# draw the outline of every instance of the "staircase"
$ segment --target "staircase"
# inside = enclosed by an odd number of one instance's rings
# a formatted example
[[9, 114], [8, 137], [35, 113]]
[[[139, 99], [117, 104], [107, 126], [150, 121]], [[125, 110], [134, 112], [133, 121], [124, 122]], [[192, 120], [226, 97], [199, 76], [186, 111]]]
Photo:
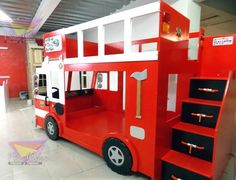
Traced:
[[162, 158], [162, 180], [206, 180], [213, 179], [214, 169], [214, 160], [216, 148], [216, 142], [217, 138], [216, 134], [220, 119], [222, 109], [224, 102], [224, 95], [227, 88], [227, 79], [219, 78], [192, 78], [190, 81], [190, 87], [189, 98], [182, 101], [182, 108], [181, 121], [176, 124], [172, 127], [172, 148]]

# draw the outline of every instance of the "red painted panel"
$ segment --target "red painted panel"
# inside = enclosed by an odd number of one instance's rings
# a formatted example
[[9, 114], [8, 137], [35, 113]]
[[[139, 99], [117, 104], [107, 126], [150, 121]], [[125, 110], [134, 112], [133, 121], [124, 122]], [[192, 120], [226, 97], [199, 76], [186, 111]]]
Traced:
[[[108, 74], [108, 90], [103, 90], [95, 89], [94, 92], [94, 104], [96, 105], [100, 105], [105, 106], [107, 110], [119, 112], [123, 111], [122, 110], [122, 104], [123, 86], [123, 72], [118, 72], [118, 91], [110, 91], [109, 88], [109, 71]], [[108, 98], [103, 98], [105, 97], [110, 97]]]
[[[219, 77], [227, 77], [230, 70], [236, 70], [236, 60], [235, 62], [236, 56], [236, 34], [232, 35], [228, 35], [220, 36], [208, 37], [204, 38], [203, 50], [201, 58], [202, 63], [201, 72], [202, 76]], [[214, 46], [212, 45], [213, 41], [213, 38], [220, 37], [226, 37], [228, 36], [232, 36], [234, 37], [234, 41], [233, 45], [218, 46]]]
[[98, 47], [97, 43], [91, 42], [84, 42], [84, 56], [97, 56], [98, 54]]
[[[160, 159], [171, 147], [172, 132], [171, 129], [173, 125], [180, 119], [181, 109], [181, 104], [182, 100], [188, 97], [189, 79], [193, 76], [199, 75], [200, 71], [200, 65], [199, 61], [188, 61], [188, 50], [189, 26], [189, 20], [183, 16], [175, 10], [166, 4], [167, 3], [161, 2], [160, 25], [160, 35], [159, 39], [160, 47], [159, 60], [158, 79], [157, 102], [157, 117], [156, 140], [156, 147], [155, 151], [156, 157], [156, 163], [154, 175], [154, 179], [161, 179], [161, 163]], [[167, 109], [168, 89], [168, 74], [178, 74], [177, 101], [176, 107], [176, 112], [168, 113], [166, 109]], [[166, 27], [164, 21], [164, 17], [166, 13], [169, 14], [169, 31], [166, 31]], [[177, 29], [181, 29], [182, 35], [178, 38], [176, 31]]]
[[214, 147], [213, 160], [214, 164], [213, 165], [214, 175], [213, 179], [222, 179], [222, 176], [226, 168], [231, 156], [232, 152], [233, 145], [235, 142], [234, 138], [235, 136], [235, 118], [236, 108], [235, 110], [236, 103], [235, 99], [236, 95], [236, 82], [235, 78], [234, 73], [232, 70], [229, 74], [225, 92], [221, 109], [219, 115], [216, 127], [216, 134], [215, 136], [216, 140], [214, 144], [215, 149]]
[[76, 39], [66, 38], [66, 58], [71, 58], [78, 57], [78, 48], [77, 41]]
[[8, 47], [8, 50], [0, 50], [0, 65], [1, 63], [0, 72], [0, 76], [10, 76], [9, 83], [9, 93], [10, 97], [19, 97], [19, 92], [22, 91], [27, 91], [27, 80], [26, 59], [26, 45], [25, 41], [15, 41], [11, 38], [0, 36], [0, 46], [7, 47]]
[[89, 95], [91, 96], [83, 96], [71, 97], [66, 99], [66, 110], [68, 113], [71, 112], [77, 111], [85, 109], [92, 107], [93, 107], [94, 103], [93, 105], [93, 95]]
[[[77, 39], [66, 38], [66, 58], [73, 58], [78, 57], [78, 46]], [[91, 42], [86, 41], [85, 43], [84, 41], [84, 56], [97, 56], [98, 54], [98, 47], [97, 43]]]
[[117, 54], [121, 54], [124, 53], [124, 42], [117, 42], [113, 43], [110, 43], [105, 45], [105, 55]]

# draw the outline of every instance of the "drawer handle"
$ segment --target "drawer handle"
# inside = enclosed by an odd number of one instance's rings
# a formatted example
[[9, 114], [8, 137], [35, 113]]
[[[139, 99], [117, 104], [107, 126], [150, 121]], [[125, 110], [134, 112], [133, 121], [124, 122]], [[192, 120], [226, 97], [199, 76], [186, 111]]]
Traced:
[[202, 91], [212, 93], [216, 93], [220, 91], [216, 89], [204, 88], [198, 88], [199, 91]]
[[189, 154], [193, 153], [192, 152], [193, 147], [194, 148], [199, 150], [203, 150], [206, 148], [202, 146], [198, 146], [194, 144], [188, 143], [184, 141], [182, 141], [180, 142], [184, 145], [189, 146]]
[[192, 116], [197, 116], [199, 118], [198, 121], [200, 124], [202, 121], [202, 117], [205, 118], [209, 118], [210, 119], [214, 117], [213, 115], [209, 115], [197, 113], [191, 113]]
[[180, 178], [179, 178], [174, 175], [171, 176], [172, 180], [184, 180]]

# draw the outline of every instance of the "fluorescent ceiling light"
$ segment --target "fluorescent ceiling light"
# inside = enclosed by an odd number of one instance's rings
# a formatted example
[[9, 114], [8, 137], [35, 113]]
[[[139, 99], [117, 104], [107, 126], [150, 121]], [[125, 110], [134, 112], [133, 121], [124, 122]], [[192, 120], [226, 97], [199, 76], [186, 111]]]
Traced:
[[0, 50], [8, 50], [8, 47], [0, 47]]
[[12, 22], [12, 19], [5, 13], [1, 10], [0, 11], [0, 21]]

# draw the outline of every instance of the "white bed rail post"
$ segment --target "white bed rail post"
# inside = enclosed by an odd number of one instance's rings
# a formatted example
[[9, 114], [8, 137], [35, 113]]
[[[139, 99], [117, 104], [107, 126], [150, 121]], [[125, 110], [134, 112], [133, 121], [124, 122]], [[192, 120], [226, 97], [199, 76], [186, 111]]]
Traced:
[[131, 53], [131, 49], [132, 45], [131, 41], [132, 39], [132, 23], [131, 18], [126, 18], [124, 21], [124, 54], [128, 55], [129, 54]]
[[105, 55], [105, 29], [104, 25], [99, 25], [98, 28], [98, 56], [102, 57], [103, 56]]
[[81, 30], [80, 29], [77, 33], [77, 37], [78, 39], [77, 40], [78, 44], [77, 42], [78, 46], [78, 56], [79, 58], [83, 58], [84, 56], [84, 42], [83, 31]]

